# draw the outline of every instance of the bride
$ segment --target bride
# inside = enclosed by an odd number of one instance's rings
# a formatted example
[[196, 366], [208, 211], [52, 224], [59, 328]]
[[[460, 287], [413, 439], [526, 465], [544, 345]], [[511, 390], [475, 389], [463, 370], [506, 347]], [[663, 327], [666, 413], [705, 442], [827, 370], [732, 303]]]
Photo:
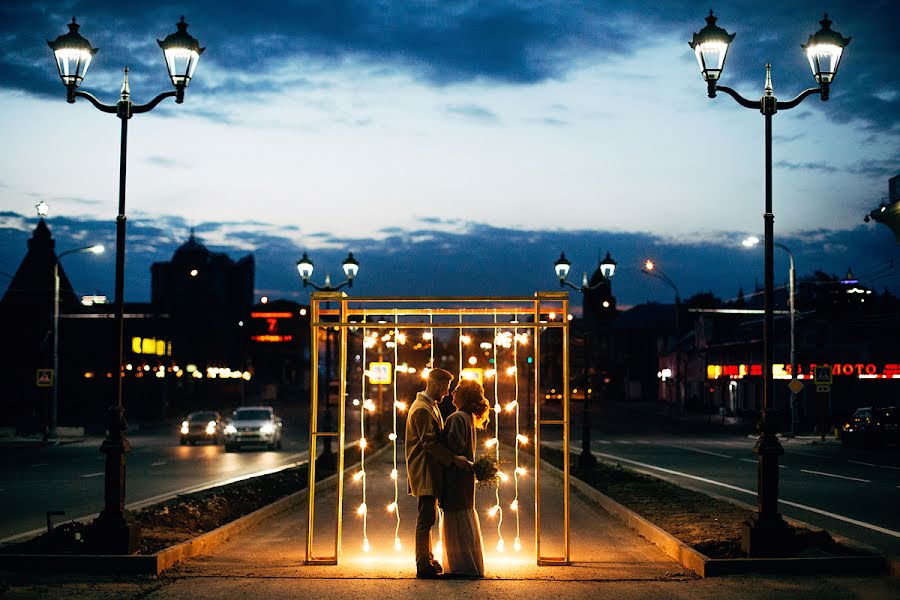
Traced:
[[[484, 577], [483, 546], [479, 522], [475, 507], [475, 476], [472, 470], [450, 466], [445, 469], [444, 493], [440, 500], [441, 507], [443, 511], [442, 536], [444, 550], [442, 564], [444, 572], [448, 576]], [[490, 406], [484, 395], [484, 388], [476, 381], [462, 379], [452, 394], [453, 404], [457, 409], [445, 422], [443, 433], [445, 443], [452, 453], [464, 456], [470, 461], [475, 460], [475, 429], [484, 429], [489, 419]]]

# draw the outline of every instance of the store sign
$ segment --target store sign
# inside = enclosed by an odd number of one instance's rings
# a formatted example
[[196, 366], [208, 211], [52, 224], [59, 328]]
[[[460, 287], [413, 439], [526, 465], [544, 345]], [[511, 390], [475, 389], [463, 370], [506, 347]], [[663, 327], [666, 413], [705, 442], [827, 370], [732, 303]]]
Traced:
[[[816, 374], [824, 372], [823, 367], [827, 367], [833, 377], [854, 377], [860, 379], [900, 379], [900, 363], [836, 363], [825, 365], [811, 363], [798, 365], [796, 379], [813, 379]], [[723, 365], [709, 364], [707, 368], [707, 380], [724, 379], [741, 379], [747, 376], [756, 376], [761, 377], [763, 373], [761, 364], [749, 364]], [[777, 363], [772, 365], [772, 373], [773, 379], [794, 379], [794, 365]]]
[[480, 368], [476, 368], [466, 368], [462, 370], [460, 379], [474, 380], [483, 385], [484, 381], [484, 370]]
[[132, 337], [131, 344], [131, 349], [134, 354], [144, 355], [171, 356], [172, 352], [172, 342], [155, 338]]
[[392, 382], [392, 363], [388, 362], [370, 362], [368, 371], [369, 383], [375, 385], [390, 385]]
[[289, 312], [253, 312], [250, 314], [253, 330], [251, 331], [258, 332], [250, 336], [252, 341], [262, 343], [278, 343], [289, 342], [293, 340], [293, 335], [288, 332], [294, 315]]

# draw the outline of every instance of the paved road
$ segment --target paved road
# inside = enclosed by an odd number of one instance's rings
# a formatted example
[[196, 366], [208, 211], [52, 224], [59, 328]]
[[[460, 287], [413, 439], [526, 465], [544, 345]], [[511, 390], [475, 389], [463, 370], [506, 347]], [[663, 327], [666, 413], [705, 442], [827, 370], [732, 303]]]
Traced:
[[[67, 445], [50, 446], [0, 447], [0, 542], [20, 534], [45, 527], [45, 515], [47, 510], [65, 510], [65, 517], [55, 517], [56, 522], [97, 514], [103, 508], [104, 456], [98, 450], [102, 440], [98, 438]], [[225, 454], [222, 445], [180, 446], [177, 434], [167, 430], [152, 434], [138, 434], [129, 437], [134, 449], [127, 457], [126, 502], [129, 507], [178, 492], [274, 468], [308, 458], [308, 428], [299, 426], [285, 429], [282, 451], [251, 450]]]
[[[780, 461], [780, 509], [783, 514], [876, 547], [893, 556], [900, 556], [900, 454], [897, 449], [848, 449], [834, 443], [824, 444], [792, 439], [784, 441], [785, 454]], [[755, 505], [757, 485], [756, 455], [752, 451], [754, 439], [741, 436], [670, 434], [643, 435], [634, 433], [607, 435], [600, 433], [593, 438], [592, 451], [600, 458], [619, 462], [688, 485]], [[571, 445], [580, 450], [580, 440]]]

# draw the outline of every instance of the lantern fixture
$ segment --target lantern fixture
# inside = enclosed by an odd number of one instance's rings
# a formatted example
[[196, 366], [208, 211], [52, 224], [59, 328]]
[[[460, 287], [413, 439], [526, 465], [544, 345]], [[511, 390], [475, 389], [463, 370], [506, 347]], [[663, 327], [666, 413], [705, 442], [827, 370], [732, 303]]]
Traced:
[[827, 100], [830, 84], [834, 79], [840, 63], [843, 50], [850, 42], [851, 38], [845, 38], [839, 33], [831, 29], [832, 22], [825, 13], [824, 19], [820, 21], [821, 29], [810, 36], [806, 44], [801, 46], [807, 57], [816, 82], [822, 90], [822, 100]]
[[348, 256], [342, 264], [342, 267], [348, 282], [348, 287], [352, 287], [352, 283], [358, 272], [359, 268], [359, 263], [353, 256], [352, 252], [348, 252]]
[[719, 79], [723, 70], [728, 49], [736, 34], [730, 34], [724, 29], [716, 25], [717, 18], [710, 9], [710, 14], [705, 18], [707, 25], [698, 32], [693, 34], [693, 39], [689, 44], [694, 51], [701, 70], [702, 76], [709, 86], [714, 86]]
[[571, 262], [566, 257], [564, 252], [561, 252], [560, 258], [555, 261], [554, 266], [555, 272], [560, 281], [561, 287], [564, 287], [564, 283], [571, 267]]
[[[173, 84], [180, 93], [180, 99], [183, 95], [183, 90], [189, 83], [192, 77], [200, 56], [206, 48], [201, 48], [198, 40], [187, 33], [187, 25], [183, 15], [177, 25], [177, 31], [169, 35], [163, 40], [157, 41], [164, 54], [169, 75]], [[182, 102], [179, 98], [177, 102]]]
[[605, 257], [601, 262], [600, 266], [601, 272], [605, 278], [610, 279], [614, 275], [616, 268], [617, 262], [611, 257], [610, 252], [607, 252]]
[[[88, 40], [78, 33], [80, 26], [73, 17], [72, 22], [68, 24], [69, 32], [59, 36], [53, 41], [47, 41], [55, 56], [60, 77], [64, 85], [72, 92], [82, 84], [94, 55], [98, 52], [98, 48], [93, 48]], [[74, 103], [75, 97], [70, 93], [69, 103]]]
[[304, 287], [308, 284], [309, 280], [312, 275], [314, 268], [312, 261], [308, 257], [307, 253], [305, 251], [301, 258], [297, 263], [297, 270], [303, 281]]

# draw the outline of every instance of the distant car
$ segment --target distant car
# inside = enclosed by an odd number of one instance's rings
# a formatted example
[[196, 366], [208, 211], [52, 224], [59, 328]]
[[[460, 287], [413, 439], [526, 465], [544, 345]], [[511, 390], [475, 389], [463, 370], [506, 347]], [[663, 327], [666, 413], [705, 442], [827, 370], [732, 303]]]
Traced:
[[224, 432], [225, 424], [219, 413], [214, 411], [199, 411], [191, 413], [182, 421], [180, 431], [181, 436], [180, 441], [181, 445], [194, 444], [192, 443], [203, 442], [217, 444], [221, 443], [224, 438]]
[[236, 450], [245, 445], [265, 445], [272, 450], [282, 448], [282, 420], [276, 416], [271, 406], [256, 406], [254, 407], [241, 407], [234, 411], [230, 420], [225, 429], [225, 451], [230, 452]]
[[852, 416], [844, 425], [841, 432], [841, 438], [843, 446], [858, 445], [881, 445], [889, 443], [900, 443], [900, 411], [895, 407], [884, 407], [880, 408], [864, 407], [856, 410]]

